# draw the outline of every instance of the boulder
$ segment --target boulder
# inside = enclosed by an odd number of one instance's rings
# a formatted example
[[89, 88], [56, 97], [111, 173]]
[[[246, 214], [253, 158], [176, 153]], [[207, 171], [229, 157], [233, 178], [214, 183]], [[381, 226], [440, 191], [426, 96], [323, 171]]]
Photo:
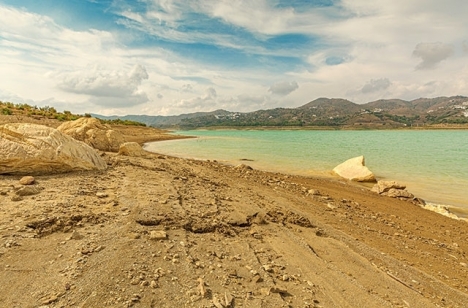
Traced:
[[137, 157], [144, 156], [147, 154], [139, 144], [135, 142], [128, 142], [120, 145], [118, 153], [120, 155]]
[[391, 189], [403, 190], [406, 189], [406, 185], [403, 185], [398, 183], [394, 181], [378, 181], [378, 183], [373, 186], [372, 191], [377, 193], [380, 194], [387, 192]]
[[107, 125], [102, 124], [98, 119], [84, 117], [74, 121], [66, 122], [59, 126], [57, 129], [65, 134], [83, 142], [97, 149], [104, 151], [117, 152], [121, 144], [125, 142], [123, 135], [118, 132], [113, 130]]
[[19, 180], [19, 183], [22, 185], [31, 185], [35, 183], [35, 178], [31, 176], [25, 176], [23, 177]]
[[399, 199], [412, 202], [414, 204], [424, 206], [425, 202], [423, 199], [417, 198], [411, 193], [406, 190], [406, 186], [398, 183], [394, 181], [378, 181], [378, 183], [374, 185], [371, 191], [381, 195]]
[[56, 129], [41, 125], [18, 123], [8, 124], [0, 125], [0, 174], [42, 174], [67, 172], [81, 170], [102, 170], [107, 167], [106, 163], [93, 148], [62, 133]]
[[403, 189], [398, 189], [392, 188], [387, 192], [382, 193], [382, 195], [385, 195], [394, 198], [408, 198], [413, 199], [414, 197], [414, 195]]
[[361, 182], [375, 182], [376, 180], [374, 175], [365, 165], [365, 160], [363, 155], [358, 157], [352, 158], [337, 166], [332, 171], [341, 177], [349, 180]]

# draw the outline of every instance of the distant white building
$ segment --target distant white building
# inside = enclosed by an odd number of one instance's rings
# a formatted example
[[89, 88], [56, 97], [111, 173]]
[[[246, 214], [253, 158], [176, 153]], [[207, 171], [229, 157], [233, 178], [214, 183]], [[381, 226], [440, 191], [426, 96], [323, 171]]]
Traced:
[[463, 114], [465, 117], [468, 117], [468, 111], [464, 111]]

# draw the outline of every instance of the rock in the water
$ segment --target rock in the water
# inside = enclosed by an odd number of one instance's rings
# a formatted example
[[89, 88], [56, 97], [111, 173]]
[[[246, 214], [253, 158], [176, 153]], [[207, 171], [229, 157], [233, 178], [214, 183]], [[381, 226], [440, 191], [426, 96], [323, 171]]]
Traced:
[[18, 123], [6, 124], [0, 126], [0, 174], [18, 174], [57, 173], [84, 170], [103, 170], [107, 167], [106, 163], [99, 155], [96, 151], [89, 146], [68, 136], [53, 128], [41, 125]]
[[425, 201], [419, 198], [415, 198], [413, 194], [412, 194], [406, 190], [406, 186], [398, 183], [394, 181], [378, 181], [378, 183], [373, 186], [372, 191], [378, 194], [386, 196], [403, 200], [410, 201], [417, 205], [425, 205]]
[[144, 156], [147, 154], [139, 144], [135, 142], [129, 142], [121, 144], [118, 153], [120, 155], [137, 157]]
[[19, 182], [20, 184], [25, 185], [31, 185], [35, 183], [35, 178], [31, 176], [25, 176], [23, 177], [19, 180]]
[[403, 189], [398, 189], [392, 188], [387, 192], [382, 193], [382, 195], [384, 195], [395, 198], [414, 198], [414, 195]]
[[376, 180], [374, 175], [365, 165], [365, 160], [363, 155], [358, 157], [352, 158], [337, 166], [332, 170], [337, 174], [342, 177], [349, 180], [361, 182], [375, 182]]
[[372, 191], [377, 193], [380, 194], [387, 192], [391, 189], [405, 190], [406, 186], [398, 183], [394, 181], [378, 181], [378, 183], [373, 186]]
[[74, 121], [66, 122], [59, 126], [57, 129], [65, 134], [83, 142], [99, 150], [106, 151], [117, 152], [121, 144], [125, 142], [123, 137], [120, 133], [110, 129], [110, 127], [101, 123], [97, 118], [88, 118], [84, 117]]

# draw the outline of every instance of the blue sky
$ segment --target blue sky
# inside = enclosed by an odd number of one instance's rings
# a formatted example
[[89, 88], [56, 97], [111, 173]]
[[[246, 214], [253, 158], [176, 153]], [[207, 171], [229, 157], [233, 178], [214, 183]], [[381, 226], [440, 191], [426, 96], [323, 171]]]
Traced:
[[468, 5], [467, 0], [376, 0], [296, 0], [255, 0], [249, 1], [217, 0], [0, 0], [0, 100], [54, 107], [79, 113], [168, 115], [219, 109], [246, 111], [279, 107], [297, 107], [319, 97], [339, 97], [362, 103], [384, 98], [414, 99], [421, 97], [468, 95], [468, 20], [465, 15]]

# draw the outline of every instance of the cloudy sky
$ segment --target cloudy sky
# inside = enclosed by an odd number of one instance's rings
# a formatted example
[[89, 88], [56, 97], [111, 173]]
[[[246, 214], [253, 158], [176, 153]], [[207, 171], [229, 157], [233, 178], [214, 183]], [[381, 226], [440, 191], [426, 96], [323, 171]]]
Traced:
[[468, 95], [468, 1], [464, 0], [248, 0], [0, 0], [0, 100], [42, 106], [49, 106], [78, 113], [171, 115], [190, 112], [215, 110], [246, 111], [279, 107], [297, 107], [319, 97], [345, 98], [357, 103], [363, 103], [383, 98], [399, 98], [409, 100], [421, 97]]

